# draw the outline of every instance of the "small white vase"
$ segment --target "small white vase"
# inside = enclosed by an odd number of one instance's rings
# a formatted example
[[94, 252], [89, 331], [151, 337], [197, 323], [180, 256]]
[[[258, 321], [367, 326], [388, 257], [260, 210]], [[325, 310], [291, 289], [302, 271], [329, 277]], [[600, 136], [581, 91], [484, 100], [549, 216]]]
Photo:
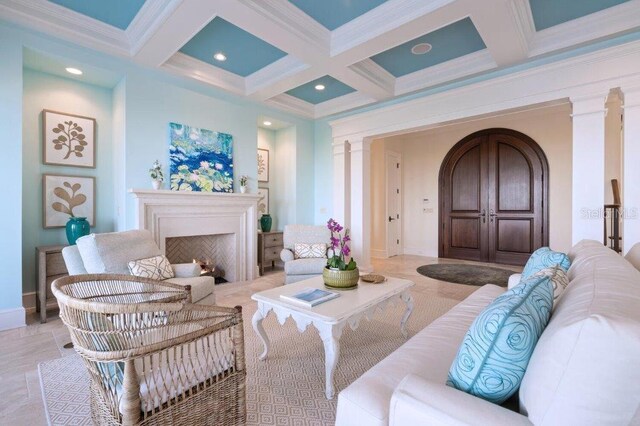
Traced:
[[159, 190], [161, 188], [162, 182], [163, 181], [157, 180], [152, 180], [152, 186], [154, 190]]
[[244, 194], [245, 192], [246, 194], [247, 188], [246, 186], [240, 186], [240, 192]]

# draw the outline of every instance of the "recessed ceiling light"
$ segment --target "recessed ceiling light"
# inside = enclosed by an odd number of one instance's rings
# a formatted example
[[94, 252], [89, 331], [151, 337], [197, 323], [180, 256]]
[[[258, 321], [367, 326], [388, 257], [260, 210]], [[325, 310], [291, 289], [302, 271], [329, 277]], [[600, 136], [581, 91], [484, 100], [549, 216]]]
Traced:
[[265, 121], [262, 123], [266, 126], [271, 126], [272, 124], [273, 123], [269, 121]]
[[217, 52], [219, 53], [214, 54], [214, 59], [218, 61], [226, 61], [227, 57], [221, 52]]
[[321, 91], [325, 89], [325, 86], [322, 84], [318, 84], [315, 86], [315, 90]]
[[415, 45], [411, 48], [411, 52], [415, 55], [422, 55], [427, 53], [432, 50], [432, 45], [428, 43], [420, 43]]
[[68, 72], [75, 75], [82, 75], [83, 73], [82, 71], [76, 68], [71, 67], [67, 67], [66, 70]]

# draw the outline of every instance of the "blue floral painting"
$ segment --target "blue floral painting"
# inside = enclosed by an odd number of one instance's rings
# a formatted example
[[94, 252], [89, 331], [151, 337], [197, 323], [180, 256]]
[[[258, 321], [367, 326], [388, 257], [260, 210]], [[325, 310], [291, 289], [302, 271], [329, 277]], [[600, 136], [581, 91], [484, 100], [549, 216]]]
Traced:
[[233, 139], [231, 135], [174, 123], [169, 123], [170, 137], [170, 181], [171, 189], [177, 191], [233, 192]]

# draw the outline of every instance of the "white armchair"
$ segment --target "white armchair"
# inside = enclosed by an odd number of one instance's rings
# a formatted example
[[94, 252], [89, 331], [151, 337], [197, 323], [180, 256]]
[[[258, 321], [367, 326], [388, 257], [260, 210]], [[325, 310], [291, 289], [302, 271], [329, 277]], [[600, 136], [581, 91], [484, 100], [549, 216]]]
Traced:
[[[91, 274], [120, 274], [129, 275], [128, 262], [132, 260], [143, 259], [163, 254], [155, 242], [150, 232], [146, 230], [134, 230], [130, 231], [96, 234], [92, 234], [79, 238], [74, 246], [65, 247], [61, 252], [70, 275]], [[199, 265], [191, 263], [171, 265], [175, 276], [165, 281], [184, 286], [191, 286], [191, 303], [212, 305], [216, 303], [214, 293], [215, 281], [213, 277], [199, 275], [201, 270]]]
[[323, 258], [311, 258], [295, 259], [294, 252], [294, 247], [296, 243], [316, 244], [321, 243], [329, 244], [330, 232], [325, 226], [297, 225], [285, 225], [283, 235], [283, 242], [284, 248], [281, 253], [281, 259], [284, 263], [285, 275], [285, 284], [289, 284], [316, 276], [321, 274], [327, 262], [326, 253]]

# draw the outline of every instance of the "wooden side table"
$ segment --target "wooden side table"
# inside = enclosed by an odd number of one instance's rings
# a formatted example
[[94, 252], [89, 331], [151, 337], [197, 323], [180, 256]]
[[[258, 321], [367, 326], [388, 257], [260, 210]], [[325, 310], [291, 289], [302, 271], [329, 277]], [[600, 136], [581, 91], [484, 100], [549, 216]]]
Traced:
[[38, 271], [38, 285], [36, 297], [36, 308], [40, 315], [41, 324], [47, 322], [47, 307], [56, 307], [57, 303], [51, 291], [51, 283], [56, 279], [68, 275], [68, 272], [61, 252], [65, 245], [59, 245], [57, 246], [41, 246], [36, 248]]
[[265, 263], [270, 263], [271, 268], [275, 266], [275, 262], [280, 260], [280, 254], [283, 248], [283, 232], [263, 232], [258, 234], [258, 256], [259, 270], [261, 277], [264, 273]]

